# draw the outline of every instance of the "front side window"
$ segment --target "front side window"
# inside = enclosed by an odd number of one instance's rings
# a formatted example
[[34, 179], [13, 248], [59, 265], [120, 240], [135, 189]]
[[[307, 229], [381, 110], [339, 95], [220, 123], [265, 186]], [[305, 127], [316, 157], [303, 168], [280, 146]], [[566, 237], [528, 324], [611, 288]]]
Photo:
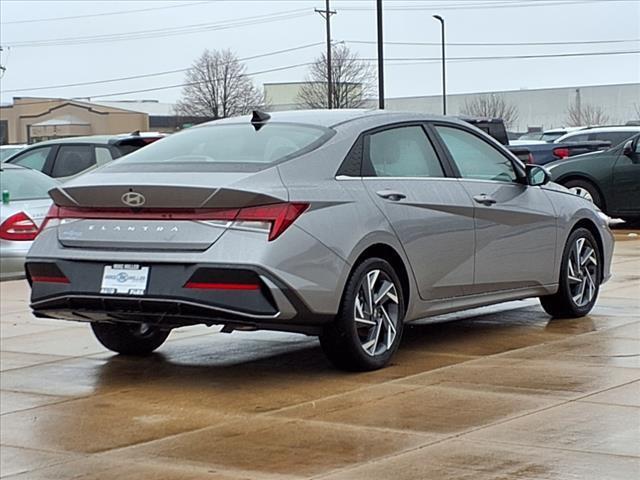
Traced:
[[607, 141], [611, 142], [612, 147], [620, 144], [628, 140], [633, 136], [634, 132], [630, 132], [612, 132], [604, 133], [606, 132], [597, 133], [593, 134], [593, 139], [599, 141]]
[[470, 133], [457, 128], [441, 126], [435, 126], [437, 131], [449, 151], [463, 178], [510, 182], [516, 181], [517, 177], [512, 162], [504, 155], [491, 145]]
[[64, 145], [59, 148], [51, 175], [52, 177], [57, 178], [72, 176], [84, 171], [95, 165], [96, 161], [93, 152], [93, 145]]
[[43, 170], [48, 156], [51, 150], [51, 147], [41, 147], [25, 152], [11, 160], [12, 163], [35, 170], [41, 171]]
[[283, 123], [268, 123], [257, 129], [248, 122], [241, 124], [216, 124], [192, 128], [170, 136], [132, 153], [117, 163], [121, 164], [148, 162], [230, 164], [271, 164], [291, 155], [299, 154], [315, 146], [330, 134], [331, 130], [321, 127]]
[[444, 173], [436, 153], [422, 127], [418, 126], [408, 126], [395, 128], [372, 134], [369, 138], [369, 159], [376, 175], [380, 177], [443, 177]]

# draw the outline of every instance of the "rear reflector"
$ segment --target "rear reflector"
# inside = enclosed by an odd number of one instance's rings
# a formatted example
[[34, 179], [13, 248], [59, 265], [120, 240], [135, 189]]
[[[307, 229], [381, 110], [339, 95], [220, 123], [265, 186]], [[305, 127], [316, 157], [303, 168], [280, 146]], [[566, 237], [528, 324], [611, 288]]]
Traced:
[[31, 278], [32, 282], [50, 283], [54, 283], [69, 284], [69, 279], [63, 276], [62, 277], [42, 276], [32, 276]]
[[6, 219], [0, 226], [0, 238], [13, 241], [31, 241], [35, 239], [39, 231], [37, 225], [23, 212], [19, 212]]
[[100, 209], [59, 207], [55, 205], [51, 207], [42, 226], [43, 230], [51, 221], [63, 219], [116, 219], [139, 220], [176, 220], [195, 221], [218, 220], [230, 222], [260, 222], [267, 223], [269, 227], [269, 241], [276, 240], [310, 205], [306, 203], [280, 203], [268, 205], [230, 209], [140, 209], [136, 211], [128, 208]]
[[218, 290], [257, 290], [261, 287], [257, 284], [226, 283], [191, 282], [187, 282], [183, 288], [195, 289]]

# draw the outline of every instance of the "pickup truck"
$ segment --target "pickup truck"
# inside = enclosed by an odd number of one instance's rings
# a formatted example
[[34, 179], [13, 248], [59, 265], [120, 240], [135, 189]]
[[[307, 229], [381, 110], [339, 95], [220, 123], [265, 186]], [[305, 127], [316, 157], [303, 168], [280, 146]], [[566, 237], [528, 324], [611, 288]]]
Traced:
[[458, 118], [473, 125], [487, 133], [507, 148], [525, 163], [529, 163], [543, 165], [558, 160], [585, 153], [603, 150], [605, 150], [611, 147], [611, 142], [605, 141], [586, 141], [562, 143], [562, 144], [533, 141], [530, 143], [519, 143], [515, 145], [510, 144], [504, 124], [503, 119], [493, 118], [463, 117]]

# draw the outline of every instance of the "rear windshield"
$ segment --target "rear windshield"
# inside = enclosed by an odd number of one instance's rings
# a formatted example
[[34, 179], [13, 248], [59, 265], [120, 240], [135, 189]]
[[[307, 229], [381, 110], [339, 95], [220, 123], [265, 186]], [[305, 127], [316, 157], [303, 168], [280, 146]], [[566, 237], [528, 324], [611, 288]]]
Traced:
[[268, 123], [257, 130], [249, 123], [244, 124], [226, 124], [198, 127], [175, 134], [132, 153], [118, 163], [121, 165], [133, 163], [151, 162], [186, 163], [229, 163], [267, 165], [309, 151], [324, 142], [331, 135], [331, 130], [325, 128], [305, 125], [281, 123]]
[[48, 191], [58, 185], [57, 181], [41, 173], [25, 168], [3, 168], [0, 173], [0, 192], [8, 191], [10, 200], [26, 200], [48, 198]]

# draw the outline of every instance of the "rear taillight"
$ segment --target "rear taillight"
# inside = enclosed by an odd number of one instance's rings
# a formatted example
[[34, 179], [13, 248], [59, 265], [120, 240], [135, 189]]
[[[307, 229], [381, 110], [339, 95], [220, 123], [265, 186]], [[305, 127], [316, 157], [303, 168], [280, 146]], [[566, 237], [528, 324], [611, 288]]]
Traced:
[[31, 241], [35, 239], [39, 230], [37, 225], [23, 212], [19, 212], [6, 219], [0, 226], [0, 238], [7, 240], [18, 241]]
[[554, 156], [560, 159], [562, 159], [566, 158], [570, 156], [570, 152], [568, 148], [564, 147], [557, 147], [552, 150]]
[[234, 228], [253, 230], [264, 230], [269, 232], [268, 240], [272, 241], [279, 237], [310, 205], [306, 203], [281, 203], [268, 205], [231, 209], [143, 209], [135, 212], [129, 209], [104, 209], [72, 208], [52, 206], [49, 211], [42, 225], [42, 229], [71, 220], [84, 219], [113, 219], [142, 220], [178, 220], [223, 222]]

